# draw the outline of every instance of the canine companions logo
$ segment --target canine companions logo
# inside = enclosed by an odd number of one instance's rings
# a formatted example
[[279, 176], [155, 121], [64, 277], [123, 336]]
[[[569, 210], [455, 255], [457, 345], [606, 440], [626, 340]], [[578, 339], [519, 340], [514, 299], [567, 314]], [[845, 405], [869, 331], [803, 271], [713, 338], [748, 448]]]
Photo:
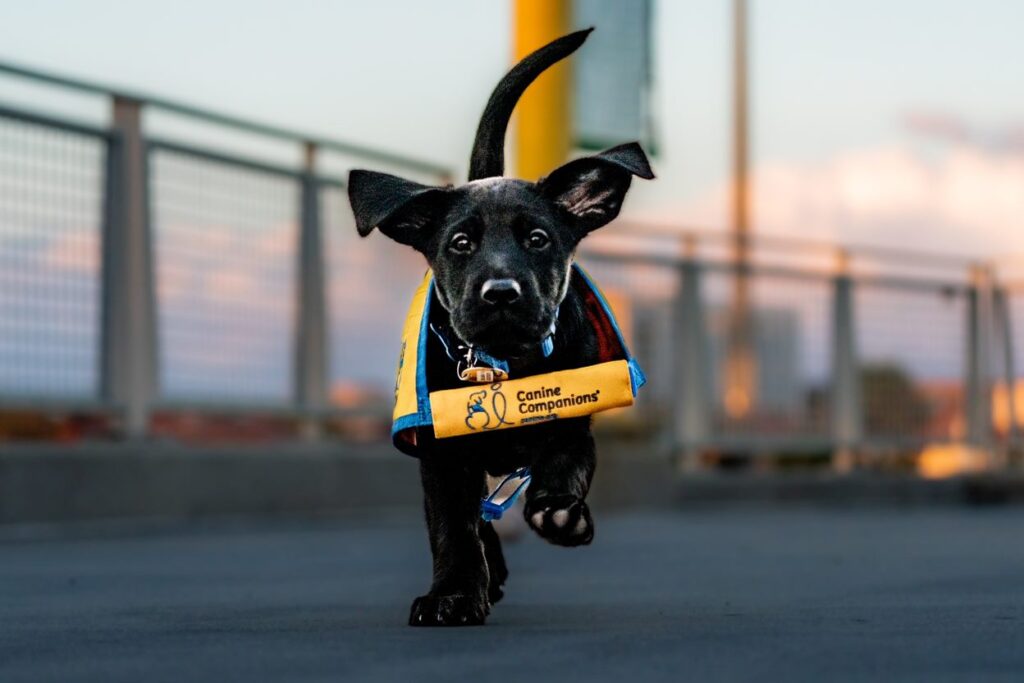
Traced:
[[490, 401], [487, 400], [489, 393], [487, 389], [475, 391], [469, 395], [466, 407], [467, 411], [465, 421], [467, 428], [473, 431], [492, 430], [511, 423], [505, 420], [507, 412], [507, 401], [501, 390], [501, 383], [495, 383], [490, 388]]

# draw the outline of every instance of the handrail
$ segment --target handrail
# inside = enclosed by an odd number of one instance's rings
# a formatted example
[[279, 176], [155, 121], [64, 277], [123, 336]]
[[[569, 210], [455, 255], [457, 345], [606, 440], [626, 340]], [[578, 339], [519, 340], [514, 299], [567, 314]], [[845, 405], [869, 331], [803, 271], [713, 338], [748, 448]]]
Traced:
[[0, 60], [0, 73], [36, 81], [42, 83], [74, 89], [86, 93], [129, 100], [184, 116], [239, 130], [298, 143], [311, 144], [323, 149], [409, 169], [413, 171], [449, 178], [453, 176], [453, 170], [440, 164], [403, 155], [385, 152], [354, 143], [319, 136], [271, 124], [267, 124], [142, 92], [124, 89], [84, 79], [69, 77], [38, 69]]
[[[969, 255], [959, 256], [924, 250], [915, 250], [856, 243], [832, 243], [825, 240], [773, 233], [766, 234], [753, 231], [747, 237], [749, 242], [758, 243], [766, 247], [802, 249], [806, 251], [819, 251], [831, 254], [844, 253], [892, 260], [913, 261], [923, 264], [940, 265], [952, 267], [969, 267], [989, 264], [991, 260], [985, 257]], [[734, 233], [724, 230], [703, 229], [685, 225], [658, 224], [625, 218], [618, 222], [616, 234], [696, 240], [698, 244], [702, 242], [733, 242], [736, 238]]]
[[[675, 268], [690, 262], [705, 270], [720, 272], [742, 272], [749, 275], [828, 281], [834, 280], [838, 274], [827, 270], [775, 264], [752, 263], [740, 264], [732, 260], [659, 253], [631, 253], [609, 252], [584, 246], [577, 254], [582, 258], [589, 261], [617, 264], [631, 264]], [[964, 281], [919, 276], [859, 274], [851, 277], [858, 287], [872, 287], [949, 293], [953, 295], [961, 295], [967, 292], [969, 285]]]
[[116, 135], [114, 131], [85, 123], [62, 118], [15, 109], [0, 104], [0, 117], [26, 123], [48, 127], [98, 138], [108, 139]]

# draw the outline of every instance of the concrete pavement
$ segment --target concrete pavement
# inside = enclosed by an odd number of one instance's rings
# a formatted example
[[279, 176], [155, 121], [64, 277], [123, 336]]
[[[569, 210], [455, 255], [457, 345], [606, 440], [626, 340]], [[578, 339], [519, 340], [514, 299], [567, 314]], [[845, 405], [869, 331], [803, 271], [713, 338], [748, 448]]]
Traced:
[[507, 548], [512, 574], [506, 597], [483, 628], [422, 630], [404, 626], [410, 600], [427, 586], [429, 561], [421, 522], [405, 513], [385, 517], [181, 527], [132, 535], [0, 541], [0, 681], [483, 681], [980, 680], [1021, 680], [1024, 675], [1024, 514], [1020, 508], [843, 510], [751, 508], [604, 515], [598, 509], [596, 545], [576, 551], [547, 546], [531, 535]]

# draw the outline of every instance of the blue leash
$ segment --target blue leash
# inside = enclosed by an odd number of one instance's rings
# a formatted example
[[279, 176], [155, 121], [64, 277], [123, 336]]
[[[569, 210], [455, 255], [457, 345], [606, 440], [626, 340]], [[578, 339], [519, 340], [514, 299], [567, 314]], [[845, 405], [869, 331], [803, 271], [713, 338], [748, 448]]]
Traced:
[[[481, 501], [481, 518], [487, 522], [501, 519], [504, 513], [514, 504], [531, 480], [530, 467], [522, 467], [507, 475], [495, 489], [492, 493]], [[499, 504], [495, 499], [506, 484], [515, 479], [522, 480], [508, 497]]]

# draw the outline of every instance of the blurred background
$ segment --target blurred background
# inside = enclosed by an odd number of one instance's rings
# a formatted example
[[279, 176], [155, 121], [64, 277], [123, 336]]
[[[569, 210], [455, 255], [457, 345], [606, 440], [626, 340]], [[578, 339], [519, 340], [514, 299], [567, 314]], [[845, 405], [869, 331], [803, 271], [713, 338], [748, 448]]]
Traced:
[[716, 473], [816, 482], [852, 477], [874, 481], [1016, 482], [1024, 405], [1024, 231], [1024, 42], [1024, 5], [1013, 0], [847, 0], [824, 3], [807, 0], [550, 0], [338, 3], [182, 2], [161, 5], [115, 0], [81, 3], [40, 0], [0, 9], [0, 522], [136, 515], [331, 509], [415, 498], [415, 469], [388, 446], [395, 359], [405, 309], [425, 266], [420, 256], [379, 236], [358, 240], [344, 191], [347, 169], [364, 166], [435, 184], [462, 181], [478, 116], [493, 86], [514, 60], [574, 28], [597, 27], [584, 49], [536, 84], [521, 104], [508, 143], [511, 174], [535, 180], [570, 157], [635, 139], [644, 143], [659, 179], [635, 183], [620, 220], [588, 239], [579, 256], [605, 289], [651, 382], [634, 408], [600, 416], [596, 427], [608, 455], [597, 493], [625, 504], [714, 479]]

